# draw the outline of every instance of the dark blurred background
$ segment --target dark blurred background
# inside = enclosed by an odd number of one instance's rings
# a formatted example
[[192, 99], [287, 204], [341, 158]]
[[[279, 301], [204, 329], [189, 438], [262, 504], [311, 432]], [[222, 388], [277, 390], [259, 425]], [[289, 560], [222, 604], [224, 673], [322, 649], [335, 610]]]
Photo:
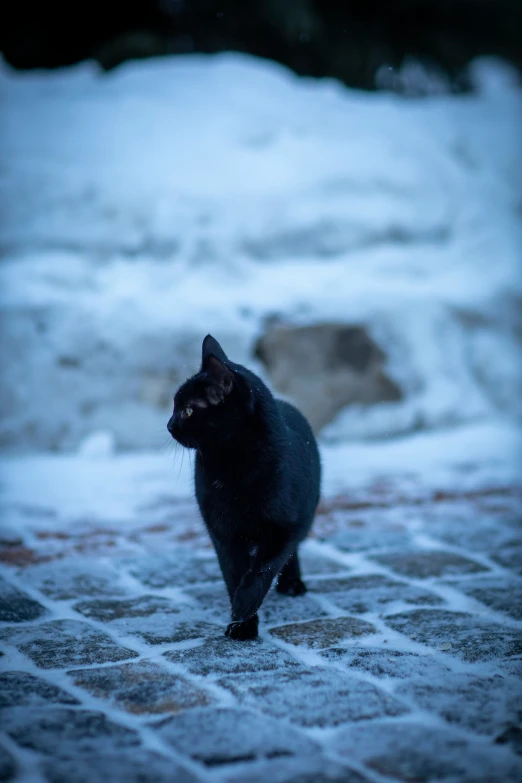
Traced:
[[[0, 46], [6, 60], [18, 69], [52, 68], [94, 58], [105, 69], [112, 69], [127, 59], [194, 52], [211, 53], [226, 50], [245, 52], [280, 62], [302, 75], [335, 77], [350, 86], [371, 89], [379, 86], [378, 71], [384, 64], [398, 70], [410, 57], [446, 77], [452, 90], [459, 91], [468, 89], [465, 71], [471, 59], [481, 55], [500, 56], [520, 68], [522, 64], [522, 0], [343, 0], [139, 0], [90, 0], [85, 2], [25, 0], [3, 0], [0, 21]], [[386, 85], [401, 91], [401, 83], [398, 77], [393, 85]]]

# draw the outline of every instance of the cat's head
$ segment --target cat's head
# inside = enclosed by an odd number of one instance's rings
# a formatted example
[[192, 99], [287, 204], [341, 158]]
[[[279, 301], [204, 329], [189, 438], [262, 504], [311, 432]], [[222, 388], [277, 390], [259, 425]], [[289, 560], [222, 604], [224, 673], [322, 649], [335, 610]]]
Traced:
[[268, 391], [259, 378], [245, 368], [230, 361], [219, 344], [211, 335], [206, 335], [202, 345], [202, 362], [200, 371], [185, 382], [177, 391], [174, 397], [174, 409], [167, 425], [168, 430], [174, 439], [184, 446], [190, 448], [199, 448], [211, 443], [224, 445], [237, 437], [254, 413], [256, 392]]

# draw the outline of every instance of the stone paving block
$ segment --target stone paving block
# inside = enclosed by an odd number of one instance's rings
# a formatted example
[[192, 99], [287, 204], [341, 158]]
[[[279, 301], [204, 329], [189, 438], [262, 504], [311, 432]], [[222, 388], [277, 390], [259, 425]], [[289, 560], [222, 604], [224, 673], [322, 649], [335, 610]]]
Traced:
[[34, 620], [46, 613], [45, 607], [17, 588], [0, 576], [0, 622], [20, 623]]
[[478, 677], [474, 675], [461, 673], [450, 673], [440, 680], [429, 682], [419, 679], [414, 679], [401, 685], [396, 692], [414, 700], [421, 708], [438, 714], [449, 722], [472, 730], [478, 733], [494, 735], [501, 733], [507, 725], [515, 725], [520, 718], [520, 706], [522, 702], [522, 683], [512, 678], [506, 678], [498, 674], [491, 677]]
[[499, 671], [500, 671], [514, 677], [519, 677], [522, 681], [522, 657], [515, 657], [505, 659], [498, 662]]
[[8, 711], [3, 717], [4, 729], [15, 742], [22, 747], [50, 755], [68, 756], [83, 752], [93, 752], [115, 748], [125, 748], [140, 745], [140, 738], [136, 731], [109, 720], [103, 712], [90, 710], [77, 710], [70, 708], [40, 708], [28, 710], [22, 706]]
[[522, 575], [522, 544], [519, 536], [511, 540], [498, 547], [490, 553], [490, 558], [504, 567], [511, 570], [517, 574]]
[[512, 515], [507, 518], [485, 514], [474, 514], [471, 525], [470, 520], [469, 508], [460, 516], [442, 508], [437, 510], [427, 510], [424, 514], [424, 528], [429, 535], [445, 542], [462, 548], [471, 552], [480, 553], [519, 572], [522, 568], [522, 520], [518, 517]]
[[[328, 614], [320, 607], [311, 594], [295, 597], [280, 595], [273, 588], [264, 600], [259, 613], [260, 621], [268, 625], [277, 625], [290, 622], [322, 617]], [[190, 588], [184, 591], [188, 595], [197, 601], [205, 615], [210, 619], [218, 620], [225, 625], [230, 621], [231, 607], [229, 597], [224, 586], [216, 585]]]
[[451, 671], [449, 667], [438, 661], [431, 655], [419, 655], [391, 649], [377, 648], [363, 648], [358, 646], [349, 648], [335, 647], [321, 652], [322, 657], [335, 663], [340, 663], [352, 669], [364, 672], [376, 677], [389, 677], [401, 679], [407, 679], [417, 676], [421, 676], [428, 679], [444, 677]]
[[118, 645], [109, 635], [99, 631], [87, 623], [74, 620], [54, 620], [38, 625], [26, 626], [22, 628], [7, 628], [0, 632], [0, 638], [6, 639], [34, 661], [39, 668], [58, 668], [77, 665], [112, 662], [128, 659], [139, 655], [134, 651]]
[[516, 726], [510, 726], [500, 733], [495, 739], [495, 744], [502, 745], [507, 745], [515, 753], [520, 756], [522, 756], [522, 728], [518, 725]]
[[336, 512], [340, 519], [340, 530], [327, 538], [327, 542], [348, 553], [395, 548], [410, 548], [412, 541], [411, 534], [406, 526], [397, 521], [390, 522], [387, 516], [373, 513], [365, 513], [362, 517], [360, 512], [356, 515], [343, 512]]
[[110, 622], [115, 620], [131, 618], [144, 618], [156, 613], [169, 614], [180, 614], [181, 607], [168, 598], [151, 595], [143, 595], [138, 597], [126, 599], [101, 599], [79, 602], [73, 608], [85, 616], [103, 622]]
[[342, 578], [309, 580], [309, 589], [315, 593], [322, 594], [330, 601], [345, 611], [352, 613], [364, 613], [371, 612], [380, 613], [386, 609], [390, 610], [395, 603], [401, 608], [404, 604], [421, 605], [438, 605], [443, 603], [442, 599], [430, 591], [378, 574], [371, 574]]
[[202, 689], [194, 685], [181, 676], [170, 672], [162, 666], [143, 660], [142, 661], [112, 666], [73, 671], [68, 672], [75, 684], [85, 689], [98, 698], [108, 699], [112, 704], [133, 714], [147, 714], [172, 713], [199, 706], [203, 706], [213, 703], [214, 699]]
[[196, 710], [166, 719], [155, 726], [162, 739], [171, 745], [181, 753], [189, 753], [192, 758], [210, 767], [253, 760], [259, 758], [271, 758], [309, 754], [319, 750], [319, 746], [298, 730], [265, 716], [234, 708], [219, 708], [206, 710]]
[[76, 754], [72, 757], [56, 757], [42, 764], [42, 770], [47, 783], [198, 783], [198, 778], [171, 759], [157, 753], [134, 747], [128, 751], [114, 752], [97, 749], [95, 754]]
[[270, 634], [290, 644], [303, 646], [314, 649], [321, 649], [337, 644], [344, 639], [355, 638], [375, 633], [375, 627], [369, 623], [356, 618], [348, 617], [333, 618], [314, 620], [306, 622], [280, 626], [271, 630]]
[[113, 566], [100, 559], [83, 557], [73, 557], [23, 569], [23, 579], [47, 596], [55, 600], [69, 600], [87, 597], [106, 596], [118, 596], [125, 595], [125, 590], [120, 584], [118, 572]]
[[9, 781], [15, 778], [17, 771], [16, 761], [9, 751], [0, 744], [0, 781]]
[[444, 582], [484, 604], [493, 610], [504, 614], [516, 620], [522, 620], [522, 580], [501, 576], [485, 576], [463, 581], [448, 581]]
[[0, 673], [0, 709], [15, 706], [37, 707], [46, 704], [79, 704], [79, 700], [56, 685], [41, 678], [24, 671], [11, 671]]
[[519, 783], [522, 767], [514, 756], [489, 743], [465, 739], [455, 734], [454, 730], [411, 722], [391, 721], [340, 728], [332, 741], [333, 750], [351, 760], [357, 760], [377, 773], [405, 783], [433, 783], [443, 781], [450, 783]]
[[302, 574], [304, 581], [311, 575], [324, 575], [347, 572], [350, 570], [350, 567], [338, 562], [322, 553], [318, 553], [305, 545], [300, 548], [299, 556]]
[[295, 597], [278, 594], [273, 588], [267, 596], [264, 601], [259, 612], [260, 621], [265, 624], [270, 625], [277, 625], [328, 616], [327, 614], [314, 599], [313, 595], [309, 593], [304, 595]]
[[248, 672], [271, 671], [278, 669], [295, 668], [301, 666], [294, 657], [288, 653], [267, 642], [260, 639], [238, 643], [222, 635], [216, 638], [207, 640], [200, 646], [184, 650], [174, 650], [163, 653], [170, 662], [184, 664], [192, 674], [205, 675]]
[[386, 623], [395, 630], [421, 643], [439, 648], [444, 644], [444, 652], [469, 662], [483, 661], [522, 654], [522, 631], [509, 626], [485, 621], [471, 614], [436, 609], [430, 610], [419, 609], [386, 617]]
[[124, 562], [130, 573], [144, 585], [154, 588], [179, 587], [199, 583], [223, 581], [217, 558], [213, 552], [203, 553], [196, 553], [178, 548], [173, 554], [166, 554], [152, 553]]
[[[127, 630], [127, 632], [140, 637], [146, 642], [153, 645], [157, 644], [178, 643], [183, 641], [204, 638], [214, 637], [218, 634], [223, 632], [223, 627], [218, 625], [202, 621], [188, 622], [182, 622], [170, 623], [160, 628], [154, 627], [153, 622], [148, 622], [145, 628], [137, 630]], [[120, 626], [119, 630], [125, 630]]]
[[222, 630], [220, 626], [201, 620], [197, 611], [189, 606], [176, 604], [168, 598], [151, 595], [144, 595], [136, 598], [119, 600], [102, 599], [82, 602], [74, 605], [74, 609], [85, 616], [103, 622], [110, 623], [110, 628], [120, 633], [137, 636], [150, 644], [159, 644], [174, 643], [214, 635]]
[[401, 715], [410, 711], [407, 706], [370, 683], [352, 678], [335, 670], [319, 669], [307, 670], [302, 667], [293, 671], [276, 672], [268, 674], [233, 676], [222, 678], [217, 683], [232, 691], [242, 705], [308, 727], [326, 727], [348, 722]]
[[488, 569], [471, 559], [443, 550], [411, 550], [403, 551], [385, 552], [371, 556], [371, 558], [403, 576], [418, 579], [457, 575], [463, 575], [487, 571]]
[[206, 618], [218, 621], [224, 624], [230, 621], [231, 606], [229, 597], [224, 584], [216, 583], [212, 583], [214, 584], [187, 588], [182, 591], [195, 602]]
[[280, 783], [370, 783], [369, 778], [346, 766], [332, 761], [322, 755], [306, 756], [299, 758], [278, 758], [271, 761], [264, 761], [256, 764], [244, 765], [238, 765], [231, 774], [221, 779], [227, 783]]

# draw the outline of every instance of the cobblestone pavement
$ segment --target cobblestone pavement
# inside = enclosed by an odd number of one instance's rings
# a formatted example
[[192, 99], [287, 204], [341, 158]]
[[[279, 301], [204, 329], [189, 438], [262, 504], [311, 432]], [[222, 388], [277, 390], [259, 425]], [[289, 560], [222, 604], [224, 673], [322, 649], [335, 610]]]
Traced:
[[409, 502], [356, 504], [337, 497], [322, 506], [313, 537], [303, 548], [303, 568], [309, 592], [296, 599], [270, 593], [261, 613], [261, 639], [241, 644], [223, 637], [229, 608], [217, 565], [190, 503], [171, 508], [167, 524], [154, 521], [131, 531], [121, 528], [53, 530], [52, 523], [27, 537], [4, 533], [1, 550], [0, 613], [0, 780], [59, 783], [185, 783], [203, 781], [294, 783], [355, 783], [451, 781], [458, 783], [513, 783], [522, 779], [522, 561], [520, 497], [511, 489], [435, 498], [421, 504]]

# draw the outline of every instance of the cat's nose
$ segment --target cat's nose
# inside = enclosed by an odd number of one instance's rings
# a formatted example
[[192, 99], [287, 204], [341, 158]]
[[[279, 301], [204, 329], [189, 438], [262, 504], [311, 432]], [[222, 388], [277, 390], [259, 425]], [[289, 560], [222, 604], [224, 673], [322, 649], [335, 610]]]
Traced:
[[172, 415], [167, 424], [167, 428], [170, 434], [174, 434], [173, 433], [175, 426], [174, 419], [174, 415], [173, 417]]

